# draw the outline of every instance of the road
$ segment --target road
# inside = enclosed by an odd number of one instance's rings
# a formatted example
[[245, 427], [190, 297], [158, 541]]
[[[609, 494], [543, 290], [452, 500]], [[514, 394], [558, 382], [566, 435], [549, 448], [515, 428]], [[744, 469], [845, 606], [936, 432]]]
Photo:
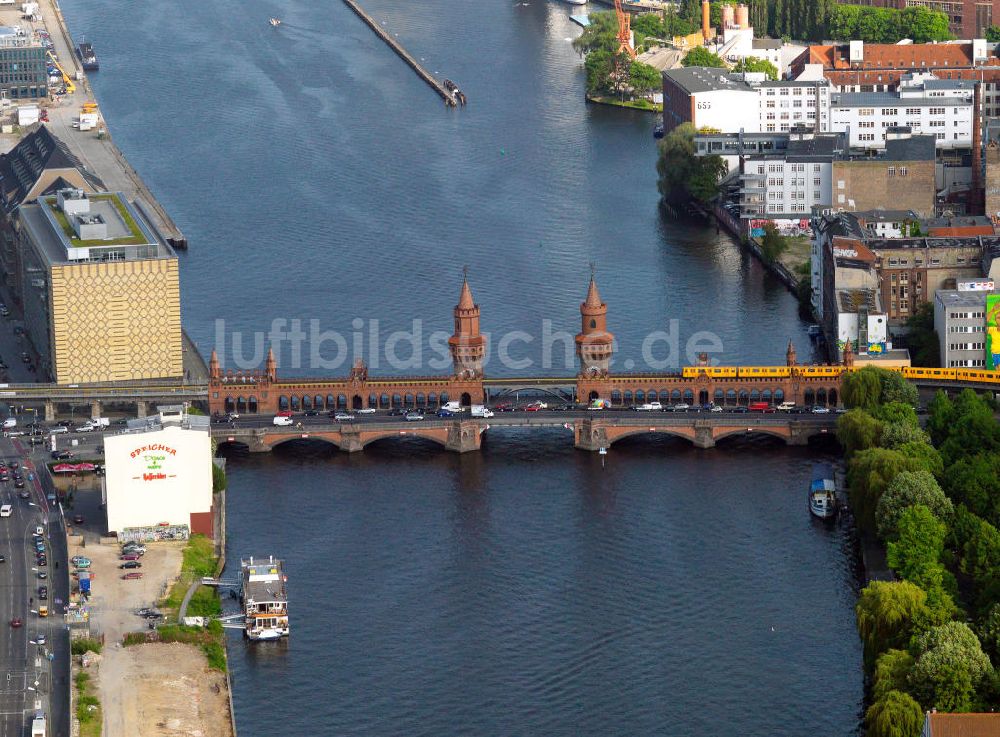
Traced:
[[[52, 735], [69, 735], [69, 637], [61, 616], [38, 617], [38, 587], [45, 584], [49, 590], [48, 606], [54, 615], [68, 599], [68, 586], [65, 539], [57, 511], [49, 512], [44, 492], [33, 461], [23, 467], [30, 499], [20, 499], [12, 482], [0, 483], [0, 503], [11, 504], [13, 509], [11, 517], [0, 519], [0, 529], [3, 533], [0, 551], [7, 559], [0, 567], [0, 629], [0, 735], [23, 735], [27, 733], [33, 714], [40, 709], [48, 716]], [[35, 563], [32, 536], [37, 526], [43, 526], [49, 565], [40, 568]], [[25, 463], [22, 446], [5, 439], [0, 441], [0, 456], [7, 462]], [[23, 627], [10, 627], [10, 621], [16, 617], [22, 619]], [[38, 635], [45, 635], [45, 645], [37, 644]], [[46, 581], [38, 579], [39, 572], [46, 572]]]

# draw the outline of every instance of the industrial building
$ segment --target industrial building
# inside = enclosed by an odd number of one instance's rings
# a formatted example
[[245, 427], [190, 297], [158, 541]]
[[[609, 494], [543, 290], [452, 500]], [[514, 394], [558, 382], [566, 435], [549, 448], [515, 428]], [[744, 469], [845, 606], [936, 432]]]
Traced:
[[68, 187], [19, 206], [17, 213], [17, 247], [20, 257], [20, 280], [25, 326], [39, 357], [39, 369], [60, 384], [175, 378], [183, 377], [179, 282], [177, 256], [137, 207], [120, 193], [91, 193]]
[[15, 100], [47, 98], [49, 94], [46, 53], [45, 48], [21, 27], [0, 27], [0, 97]]
[[106, 463], [105, 498], [109, 531], [128, 538], [148, 537], [136, 531], [152, 528], [185, 528], [191, 532], [213, 536], [213, 496], [212, 445], [208, 417], [187, 414], [182, 406], [158, 407], [158, 414], [129, 422], [125, 432], [106, 435], [104, 439]]

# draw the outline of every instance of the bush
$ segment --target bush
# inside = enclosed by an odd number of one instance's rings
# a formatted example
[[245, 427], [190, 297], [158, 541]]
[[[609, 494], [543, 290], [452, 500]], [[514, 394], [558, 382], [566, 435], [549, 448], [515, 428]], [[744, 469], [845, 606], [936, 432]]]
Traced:
[[[82, 655], [88, 652], [101, 653], [103, 647], [101, 642], [97, 640], [85, 638], [72, 640], [71, 651], [73, 655]], [[77, 675], [86, 676], [85, 672]]]
[[226, 489], [228, 484], [227, 475], [224, 469], [213, 463], [212, 465], [213, 487], [213, 493], [218, 493]]

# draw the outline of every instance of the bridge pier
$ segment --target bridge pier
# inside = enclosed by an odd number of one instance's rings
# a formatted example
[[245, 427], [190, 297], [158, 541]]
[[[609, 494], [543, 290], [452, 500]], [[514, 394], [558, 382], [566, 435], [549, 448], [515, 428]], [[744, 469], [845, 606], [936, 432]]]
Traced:
[[56, 418], [55, 407], [55, 403], [48, 400], [44, 402], [44, 418], [45, 422], [54, 422]]
[[101, 412], [102, 406], [100, 400], [91, 400], [90, 404], [91, 410], [91, 419], [97, 419], [101, 417]]
[[446, 449], [455, 452], [462, 453], [479, 450], [481, 445], [481, 428], [478, 422], [460, 421], [449, 425]]
[[715, 447], [716, 443], [713, 428], [709, 423], [702, 424], [696, 421], [694, 428], [695, 432], [693, 444], [696, 448], [706, 449]]
[[137, 406], [137, 418], [146, 418], [148, 411], [148, 403], [143, 400], [137, 400], [136, 404]]
[[603, 424], [594, 422], [589, 418], [578, 421], [574, 423], [574, 428], [575, 448], [594, 452], [598, 451], [602, 448], [607, 448], [609, 443], [605, 429]]

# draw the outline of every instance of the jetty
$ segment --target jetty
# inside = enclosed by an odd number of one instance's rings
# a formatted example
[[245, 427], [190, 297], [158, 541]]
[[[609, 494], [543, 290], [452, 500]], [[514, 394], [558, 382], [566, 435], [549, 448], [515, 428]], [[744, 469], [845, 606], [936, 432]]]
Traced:
[[451, 107], [456, 107], [460, 104], [464, 105], [466, 101], [465, 95], [450, 80], [440, 81], [436, 78], [426, 69], [386, 30], [354, 0], [343, 0], [347, 5], [406, 63], [436, 92], [440, 95], [446, 104]]

